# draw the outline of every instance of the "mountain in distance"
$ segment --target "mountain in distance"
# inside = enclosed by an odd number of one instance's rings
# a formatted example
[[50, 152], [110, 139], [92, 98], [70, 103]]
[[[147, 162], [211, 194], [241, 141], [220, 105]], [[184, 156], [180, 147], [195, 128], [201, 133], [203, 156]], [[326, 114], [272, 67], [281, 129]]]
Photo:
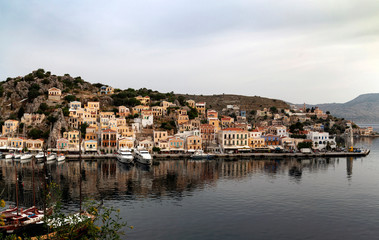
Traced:
[[327, 104], [307, 105], [307, 107], [313, 107], [317, 106], [325, 112], [328, 111], [334, 116], [347, 119], [345, 120], [351, 120], [357, 123], [379, 123], [379, 93], [371, 93], [365, 94], [360, 95], [354, 99], [345, 103], [331, 103]]

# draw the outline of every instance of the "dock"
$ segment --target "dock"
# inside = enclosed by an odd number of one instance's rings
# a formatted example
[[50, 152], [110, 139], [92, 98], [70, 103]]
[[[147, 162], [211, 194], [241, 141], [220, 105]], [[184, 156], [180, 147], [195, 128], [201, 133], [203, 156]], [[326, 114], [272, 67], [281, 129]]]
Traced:
[[[308, 153], [240, 153], [216, 154], [212, 155], [214, 159], [238, 160], [259, 159], [283, 159], [296, 158], [300, 159], [307, 158], [324, 158], [347, 157], [363, 157], [367, 156], [370, 152], [369, 150], [361, 152], [330, 152]], [[173, 154], [164, 154], [154, 153], [152, 155], [155, 160], [165, 160], [186, 159], [190, 159], [192, 155], [187, 153]], [[97, 160], [116, 159], [116, 154], [82, 154], [81, 158], [86, 161]], [[66, 161], [79, 161], [79, 154], [66, 154]]]

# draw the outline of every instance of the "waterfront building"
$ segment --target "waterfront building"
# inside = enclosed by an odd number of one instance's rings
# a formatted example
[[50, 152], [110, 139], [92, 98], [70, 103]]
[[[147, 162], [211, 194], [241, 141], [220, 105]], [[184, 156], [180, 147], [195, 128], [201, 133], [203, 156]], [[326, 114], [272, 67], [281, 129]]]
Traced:
[[253, 149], [255, 149], [264, 148], [265, 146], [265, 138], [261, 137], [250, 137], [249, 140], [249, 147]]
[[15, 137], [11, 138], [8, 138], [9, 144], [9, 149], [20, 150], [22, 150], [24, 147], [24, 140], [26, 139], [19, 137]]
[[57, 142], [56, 147], [58, 151], [67, 151], [68, 149], [68, 143], [69, 143], [68, 139], [64, 138], [59, 138], [61, 139], [57, 139]]
[[60, 101], [61, 99], [61, 97], [62, 93], [60, 89], [54, 87], [49, 89], [48, 90], [48, 100], [53, 101]]
[[149, 139], [144, 139], [146, 140], [139, 141], [137, 148], [140, 150], [140, 149], [144, 149], [148, 151], [150, 152], [148, 153], [152, 153], [153, 145], [154, 145], [153, 141]]
[[306, 135], [307, 139], [312, 140], [312, 144], [314, 149], [323, 150], [321, 149], [326, 149], [328, 145], [331, 149], [337, 148], [336, 147], [336, 142], [334, 137], [330, 137], [328, 132], [317, 132], [311, 131]]
[[79, 150], [79, 134], [80, 134], [78, 130], [74, 130], [72, 131], [64, 132], [63, 134], [63, 138], [66, 138], [68, 141], [68, 150], [70, 150], [74, 151]]
[[201, 150], [202, 148], [202, 138], [199, 136], [191, 135], [186, 138], [186, 150], [188, 151], [192, 151]]
[[183, 152], [185, 151], [184, 146], [185, 144], [183, 139], [179, 137], [169, 137], [168, 140], [168, 146], [170, 150], [170, 152], [174, 153]]
[[3, 150], [8, 149], [8, 144], [9, 146], [8, 141], [8, 137], [0, 137], [0, 149]]
[[98, 149], [98, 141], [94, 140], [88, 140], [84, 141], [84, 151], [88, 153], [96, 153]]
[[249, 138], [249, 134], [247, 131], [237, 128], [225, 128], [227, 129], [220, 130], [218, 133], [218, 143], [220, 144], [223, 151], [246, 151], [250, 150], [249, 144], [248, 142]]
[[25, 147], [26, 147], [28, 151], [42, 151], [43, 149], [44, 140], [42, 139], [28, 139], [26, 140], [25, 141]]
[[207, 144], [214, 142], [216, 138], [215, 126], [208, 124], [201, 124], [200, 127], [200, 131], [202, 139], [202, 141], [204, 144], [209, 143]]
[[107, 153], [114, 153], [117, 149], [117, 132], [113, 130], [109, 129], [108, 129], [101, 131], [101, 150]]
[[262, 137], [266, 140], [265, 141], [266, 146], [279, 146], [280, 144], [280, 136], [269, 134], [265, 135]]

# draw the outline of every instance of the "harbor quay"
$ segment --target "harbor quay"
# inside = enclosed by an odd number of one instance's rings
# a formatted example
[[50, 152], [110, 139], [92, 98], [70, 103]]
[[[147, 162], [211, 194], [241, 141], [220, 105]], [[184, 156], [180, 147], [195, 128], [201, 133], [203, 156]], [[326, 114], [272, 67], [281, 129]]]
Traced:
[[[297, 158], [301, 159], [306, 158], [322, 158], [345, 157], [363, 157], [367, 156], [370, 152], [369, 150], [361, 152], [337, 152], [305, 153], [242, 153], [214, 154], [207, 160], [223, 160], [221, 159], [230, 160], [250, 160], [248, 159], [276, 158], [274, 159], [281, 158], [286, 159], [293, 158]], [[83, 160], [97, 160], [116, 159], [116, 154], [84, 154], [80, 156], [77, 154], [66, 154], [66, 161], [77, 161], [81, 158]], [[153, 159], [159, 161], [166, 160], [187, 159], [191, 159], [192, 154], [184, 153], [178, 153], [176, 154], [152, 154]]]

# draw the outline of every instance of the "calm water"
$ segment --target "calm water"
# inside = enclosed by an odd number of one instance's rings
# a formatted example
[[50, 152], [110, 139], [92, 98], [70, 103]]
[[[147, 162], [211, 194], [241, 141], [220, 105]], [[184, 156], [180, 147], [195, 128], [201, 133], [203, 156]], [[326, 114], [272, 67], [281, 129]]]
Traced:
[[[127, 239], [379, 239], [379, 139], [366, 139], [358, 144], [372, 148], [369, 157], [353, 159], [349, 158], [297, 160], [260, 160], [228, 162], [224, 161], [163, 161], [157, 166], [146, 168], [139, 166], [126, 167], [113, 161], [85, 162], [84, 167], [83, 191], [85, 196], [94, 199], [104, 199], [105, 205], [119, 207], [122, 214], [135, 229], [126, 231]], [[79, 197], [78, 162], [71, 162], [58, 165], [49, 165], [52, 177], [62, 188], [64, 205], [67, 210], [78, 210]], [[10, 202], [15, 200], [15, 169], [11, 162], [0, 161], [0, 190], [4, 189], [3, 197]], [[32, 171], [30, 162], [17, 167], [20, 180], [20, 202], [27, 206], [32, 205]], [[35, 187], [38, 193], [41, 189], [41, 170], [36, 170]]]

